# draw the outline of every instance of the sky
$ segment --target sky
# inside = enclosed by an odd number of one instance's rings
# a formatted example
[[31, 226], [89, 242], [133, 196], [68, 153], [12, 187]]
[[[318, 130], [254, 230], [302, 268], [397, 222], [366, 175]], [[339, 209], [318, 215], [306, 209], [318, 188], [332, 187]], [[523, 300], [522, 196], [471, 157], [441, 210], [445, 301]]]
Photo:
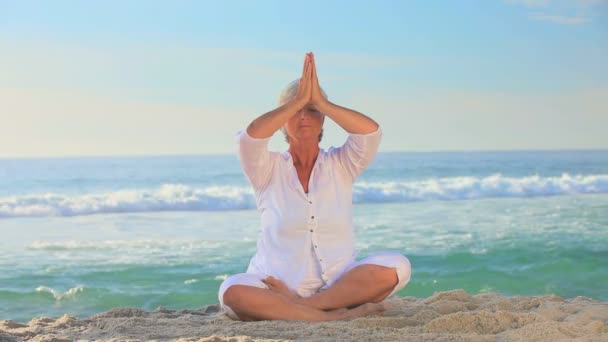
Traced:
[[[193, 154], [235, 154], [237, 133], [258, 116], [276, 108], [280, 89], [299, 76], [305, 52], [315, 52], [320, 83], [333, 103], [360, 111], [377, 121], [384, 129], [380, 152], [590, 149], [608, 149], [608, 0], [348, 1], [26, 1], [0, 1], [0, 157], [37, 157]], [[321, 148], [342, 145], [348, 136], [345, 131], [327, 117]], [[270, 149], [282, 151], [288, 148], [279, 130], [270, 141]]]

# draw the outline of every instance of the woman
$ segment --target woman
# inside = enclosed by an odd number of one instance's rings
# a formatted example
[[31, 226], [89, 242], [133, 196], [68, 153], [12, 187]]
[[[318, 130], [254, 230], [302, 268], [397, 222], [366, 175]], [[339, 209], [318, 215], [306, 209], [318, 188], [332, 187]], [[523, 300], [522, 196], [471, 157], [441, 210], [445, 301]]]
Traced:
[[[218, 296], [223, 310], [230, 318], [250, 321], [274, 319], [317, 321], [337, 320], [378, 313], [386, 309], [382, 301], [404, 287], [410, 279], [411, 269], [407, 258], [397, 253], [380, 253], [355, 262], [355, 243], [352, 219], [352, 186], [356, 178], [373, 160], [381, 139], [381, 129], [374, 120], [360, 113], [331, 103], [319, 85], [313, 53], [307, 53], [305, 59], [301, 78], [291, 83], [281, 94], [279, 107], [255, 119], [246, 129], [238, 133], [239, 157], [244, 172], [255, 190], [257, 206], [261, 214], [262, 229], [258, 240], [256, 255], [251, 259], [247, 272], [231, 276], [221, 284]], [[341, 148], [330, 147], [327, 152], [318, 147], [326, 114], [350, 134], [346, 142]], [[281, 128], [290, 147], [287, 152], [268, 152], [267, 145], [272, 135]]]

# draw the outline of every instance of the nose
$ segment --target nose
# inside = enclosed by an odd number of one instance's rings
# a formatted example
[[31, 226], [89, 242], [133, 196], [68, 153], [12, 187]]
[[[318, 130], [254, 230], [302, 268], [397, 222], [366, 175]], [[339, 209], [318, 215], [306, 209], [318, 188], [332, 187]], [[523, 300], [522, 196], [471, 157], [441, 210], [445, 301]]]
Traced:
[[298, 113], [299, 117], [302, 119], [309, 116], [309, 114], [307, 110], [300, 110]]

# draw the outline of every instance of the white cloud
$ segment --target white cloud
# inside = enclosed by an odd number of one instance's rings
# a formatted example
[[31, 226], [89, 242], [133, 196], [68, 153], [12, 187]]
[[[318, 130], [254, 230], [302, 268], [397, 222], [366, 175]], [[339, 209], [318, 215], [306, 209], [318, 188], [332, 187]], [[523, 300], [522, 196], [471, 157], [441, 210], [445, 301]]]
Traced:
[[558, 6], [581, 7], [590, 7], [592, 6], [608, 4], [608, 0], [559, 0], [506, 0], [506, 2], [512, 4], [516, 4], [534, 8], [537, 7], [546, 7], [550, 6], [554, 7]]
[[538, 21], [544, 21], [559, 24], [569, 25], [584, 24], [592, 21], [592, 17], [597, 16], [600, 12], [598, 8], [608, 4], [608, 0], [505, 0], [507, 4], [520, 5], [530, 9], [537, 9], [542, 8], [546, 13], [536, 14], [530, 14], [528, 18]]
[[546, 21], [555, 23], [560, 24], [571, 24], [569, 25], [583, 24], [589, 22], [590, 20], [589, 18], [581, 17], [570, 17], [558, 15], [540, 14], [530, 16], [532, 19], [540, 21]]
[[507, 3], [525, 5], [523, 6], [530, 7], [543, 7], [549, 5], [551, 1], [549, 0], [507, 0]]
[[584, 6], [588, 6], [603, 5], [608, 4], [608, 0], [577, 0], [576, 2], [581, 5]]

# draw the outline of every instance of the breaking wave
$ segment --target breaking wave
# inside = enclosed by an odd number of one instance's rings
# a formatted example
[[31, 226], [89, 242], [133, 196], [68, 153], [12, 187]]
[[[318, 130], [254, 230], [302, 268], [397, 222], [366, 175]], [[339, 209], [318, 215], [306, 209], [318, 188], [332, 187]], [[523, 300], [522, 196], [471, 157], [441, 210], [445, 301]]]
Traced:
[[[0, 218], [21, 217], [73, 216], [103, 213], [112, 213], [174, 211], [209, 211], [251, 209], [255, 208], [255, 199], [253, 191], [249, 187], [219, 186], [199, 188], [181, 184], [165, 184], [155, 189], [140, 189], [81, 195], [70, 195], [51, 193], [41, 193], [0, 198]], [[565, 173], [557, 177], [542, 177], [537, 175], [522, 177], [509, 177], [498, 174], [485, 177], [457, 177], [435, 178], [413, 181], [377, 182], [358, 182], [353, 186], [353, 202], [358, 203], [411, 202], [418, 201], [449, 200], [465, 200], [502, 197], [532, 197], [573, 194], [608, 193], [608, 175], [572, 175]]]

